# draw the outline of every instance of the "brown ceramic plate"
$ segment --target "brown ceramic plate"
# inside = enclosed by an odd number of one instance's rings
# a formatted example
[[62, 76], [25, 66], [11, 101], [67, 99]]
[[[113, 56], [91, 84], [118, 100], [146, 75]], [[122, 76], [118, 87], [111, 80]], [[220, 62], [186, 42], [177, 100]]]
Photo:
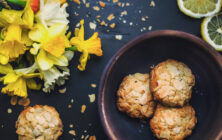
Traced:
[[110, 139], [115, 140], [152, 140], [156, 139], [151, 132], [149, 124], [149, 120], [143, 121], [136, 119], [132, 119], [125, 114], [118, 111], [116, 104], [117, 99], [116, 94], [118, 87], [122, 80], [126, 75], [138, 72], [144, 73], [146, 72], [150, 72], [152, 65], [156, 65], [160, 62], [170, 58], [175, 59], [184, 63], [190, 67], [196, 78], [196, 84], [193, 90], [192, 97], [190, 104], [194, 107], [198, 121], [196, 127], [193, 131], [192, 135], [186, 138], [192, 140], [213, 140], [220, 137], [220, 132], [222, 129], [222, 58], [219, 53], [199, 38], [190, 34], [178, 31], [168, 30], [162, 30], [160, 31], [156, 31], [142, 35], [131, 41], [122, 47], [111, 59], [107, 65], [101, 78], [99, 90], [98, 105], [100, 115], [103, 126]]

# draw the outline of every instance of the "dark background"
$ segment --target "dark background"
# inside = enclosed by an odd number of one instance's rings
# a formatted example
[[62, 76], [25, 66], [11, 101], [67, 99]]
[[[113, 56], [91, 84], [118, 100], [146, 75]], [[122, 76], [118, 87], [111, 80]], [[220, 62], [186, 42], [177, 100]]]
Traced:
[[[106, 140], [107, 138], [102, 127], [98, 113], [96, 101], [93, 103], [89, 102], [88, 94], [94, 93], [97, 95], [97, 88], [93, 88], [89, 85], [92, 83], [99, 84], [100, 77], [106, 64], [111, 57], [121, 46], [135, 37], [149, 31], [147, 28], [152, 25], [152, 30], [171, 29], [183, 31], [196, 35], [200, 37], [200, 26], [201, 20], [189, 18], [179, 11], [176, 0], [154, 0], [156, 7], [150, 7], [151, 0], [118, 0], [121, 2], [129, 2], [130, 6], [121, 8], [109, 1], [105, 0], [107, 6], [99, 11], [94, 11], [91, 7], [98, 5], [98, 0], [91, 0], [89, 1], [85, 0], [90, 3], [90, 7], [87, 9], [81, 0], [81, 5], [78, 5], [72, 1], [68, 1], [69, 5], [67, 10], [70, 15], [69, 18], [70, 22], [69, 26], [72, 33], [75, 27], [75, 26], [81, 19], [85, 19], [85, 30], [86, 38], [90, 37], [94, 31], [89, 28], [89, 22], [94, 22], [97, 15], [101, 15], [101, 18], [108, 23], [116, 23], [116, 28], [110, 29], [109, 27], [101, 26], [97, 23], [96, 31], [98, 31], [102, 41], [102, 47], [104, 55], [100, 58], [93, 56], [88, 62], [86, 71], [80, 72], [77, 68], [79, 56], [77, 52], [69, 67], [71, 72], [70, 78], [66, 83], [67, 92], [63, 94], [58, 93], [58, 86], [55, 91], [48, 94], [41, 91], [35, 92], [29, 90], [29, 96], [31, 100], [31, 105], [39, 104], [43, 105], [47, 104], [55, 107], [60, 114], [62, 120], [64, 125], [64, 132], [60, 139], [63, 140], [73, 140], [71, 139], [80, 140], [82, 135], [96, 135], [97, 140]], [[23, 110], [23, 106], [10, 106], [10, 97], [0, 94], [0, 131], [1, 139], [13, 140], [17, 139], [17, 135], [15, 133], [15, 122], [19, 114]], [[108, 22], [105, 17], [112, 13], [117, 17], [113, 21]], [[119, 21], [120, 13], [125, 10], [129, 13], [120, 20]], [[87, 106], [85, 113], [81, 115], [80, 111], [83, 104]], [[119, 34], [123, 35], [123, 40], [116, 40], [114, 36]], [[76, 131], [76, 136], [71, 135], [67, 132], [72, 129]], [[150, 17], [146, 21], [142, 21], [141, 18], [146, 16]], [[7, 113], [8, 107], [13, 110], [12, 114]], [[68, 109], [68, 104], [72, 104], [72, 108]], [[69, 124], [73, 124], [74, 128], [69, 128]], [[142, 27], [146, 27], [146, 30], [141, 32]], [[74, 104], [70, 103], [71, 99], [74, 99]], [[128, 25], [133, 21], [133, 26]], [[75, 12], [76, 12], [80, 15], [76, 16]], [[122, 22], [126, 19], [126, 23]]]

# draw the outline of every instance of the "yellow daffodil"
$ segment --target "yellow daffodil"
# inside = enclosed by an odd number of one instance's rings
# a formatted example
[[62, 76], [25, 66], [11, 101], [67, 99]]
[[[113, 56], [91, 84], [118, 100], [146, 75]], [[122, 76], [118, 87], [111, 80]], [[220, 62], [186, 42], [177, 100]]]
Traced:
[[41, 78], [41, 74], [39, 73], [34, 73], [34, 72], [37, 68], [37, 64], [33, 64], [33, 66], [26, 68], [14, 70], [10, 64], [6, 64], [8, 65], [0, 65], [0, 73], [2, 74], [6, 74], [6, 75], [0, 78], [0, 81], [4, 81], [3, 82], [4, 85], [5, 83], [6, 87], [2, 88], [2, 93], [12, 96], [16, 95], [22, 97], [26, 97], [28, 96], [27, 91], [27, 86], [29, 89], [38, 90], [41, 88], [41, 85], [37, 84], [32, 78], [37, 77]]
[[70, 43], [70, 44], [75, 46], [79, 52], [82, 52], [82, 55], [80, 57], [80, 65], [78, 65], [78, 69], [82, 71], [84, 71], [86, 66], [87, 61], [89, 58], [89, 54], [93, 54], [97, 56], [102, 56], [103, 54], [103, 52], [101, 48], [101, 40], [98, 36], [98, 32], [94, 33], [92, 37], [87, 40], [84, 39], [84, 20], [80, 20], [81, 28], [75, 30], [75, 37], [71, 38]]
[[7, 29], [7, 33], [5, 38], [3, 42], [0, 45], [0, 54], [8, 58], [3, 60], [6, 60], [4, 61], [3, 62], [1, 58], [2, 64], [7, 64], [9, 59], [12, 60], [13, 60], [19, 56], [19, 55], [24, 54], [25, 50], [26, 52], [26, 47], [25, 47], [23, 42], [21, 41], [22, 31], [21, 27], [19, 25], [15, 25], [11, 24], [12, 25], [9, 25]]
[[69, 4], [65, 3], [61, 6], [61, 4], [60, 0], [40, 0], [40, 7], [39, 12], [35, 15], [37, 22], [38, 22], [42, 24], [47, 28], [50, 26], [51, 26], [56, 23], [61, 23], [67, 25], [68, 25], [69, 21], [67, 18], [70, 15], [66, 12], [66, 8], [68, 5]]
[[26, 50], [25, 44], [29, 44], [30, 46], [30, 40], [28, 40], [23, 32], [23, 28], [32, 28], [34, 19], [34, 14], [31, 8], [29, 1], [28, 0], [26, 6], [23, 11], [11, 10], [3, 9], [0, 13], [0, 27], [4, 27], [4, 28], [1, 33], [2, 37], [3, 37], [3, 41], [1, 41], [0, 46], [0, 63], [2, 64], [6, 64], [9, 62], [7, 61], [12, 61], [19, 57], [19, 55], [24, 54]]
[[47, 29], [41, 24], [35, 24], [35, 25], [31, 31], [29, 33], [29, 38], [30, 38], [34, 41], [38, 42], [40, 44], [35, 43], [34, 45], [33, 43], [33, 48], [30, 49], [30, 51], [33, 55], [37, 55], [37, 62], [41, 70], [48, 70], [54, 66], [54, 65], [63, 66], [68, 66], [68, 59], [64, 56], [65, 50], [65, 48], [70, 46], [67, 38], [65, 35], [67, 29], [67, 25], [58, 23], [53, 25]]

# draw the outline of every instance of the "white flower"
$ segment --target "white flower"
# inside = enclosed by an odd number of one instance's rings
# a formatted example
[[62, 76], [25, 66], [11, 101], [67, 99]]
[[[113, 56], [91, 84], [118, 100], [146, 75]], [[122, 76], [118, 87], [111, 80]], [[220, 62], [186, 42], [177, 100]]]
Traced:
[[49, 27], [47, 26], [51, 26], [56, 23], [62, 23], [68, 25], [69, 21], [67, 18], [70, 15], [66, 12], [66, 8], [68, 5], [69, 4], [65, 3], [60, 7], [60, 0], [47, 0], [45, 4], [44, 0], [40, 0], [40, 9], [36, 16], [37, 21], [41, 23], [47, 28]]
[[51, 69], [44, 71], [41, 72], [43, 76], [44, 82], [44, 86], [43, 91], [45, 92], [49, 92], [54, 89], [55, 85], [56, 84], [60, 86], [65, 84], [65, 80], [67, 80], [69, 75], [70, 75], [70, 69], [69, 71], [68, 67], [59, 67], [59, 68], [58, 70], [55, 66], [51, 68]]

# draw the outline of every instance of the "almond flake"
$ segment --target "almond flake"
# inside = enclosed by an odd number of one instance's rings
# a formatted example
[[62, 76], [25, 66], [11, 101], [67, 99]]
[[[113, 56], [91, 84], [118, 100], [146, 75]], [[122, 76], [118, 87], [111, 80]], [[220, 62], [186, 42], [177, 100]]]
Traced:
[[82, 3], [78, 0], [73, 0], [75, 3], [80, 5]]
[[107, 18], [107, 20], [111, 21], [112, 20], [115, 18], [114, 14], [110, 14]]
[[150, 3], [150, 7], [155, 7], [155, 2], [152, 0]]
[[81, 108], [81, 113], [84, 113], [86, 109], [86, 105], [82, 105]]
[[87, 3], [85, 4], [86, 8], [89, 8], [91, 6], [89, 5], [91, 4]]
[[91, 104], [92, 103], [94, 102], [96, 98], [95, 94], [89, 94], [88, 96]]
[[127, 15], [127, 11], [125, 11], [121, 12], [121, 16], [120, 14], [121, 17], [125, 15]]
[[110, 28], [115, 28], [115, 23], [111, 23], [113, 24], [110, 24]]
[[117, 3], [119, 1], [117, 0], [113, 0], [113, 3]]
[[15, 106], [17, 103], [17, 96], [12, 96], [10, 102], [11, 105]]
[[97, 86], [97, 85], [92, 83], [91, 86], [92, 88], [96, 88]]
[[122, 37], [122, 35], [117, 35], [114, 37], [118, 40], [122, 40], [123, 35]]
[[152, 26], [149, 26], [148, 29], [150, 32], [152, 30]]
[[90, 135], [89, 140], [96, 140], [96, 136], [94, 135], [95, 136], [91, 136]]
[[19, 100], [18, 103], [20, 105], [24, 106], [28, 106], [30, 103], [30, 99], [28, 98], [23, 98]]
[[90, 29], [95, 30], [97, 25], [95, 23], [91, 22], [89, 24]]
[[93, 6], [93, 8], [95, 11], [99, 11], [101, 9], [97, 6]]
[[76, 136], [76, 134], [75, 130], [70, 130], [69, 133], [70, 134], [74, 136]]
[[100, 1], [99, 0], [99, 5], [103, 8], [105, 8], [106, 4], [104, 2]]
[[9, 115], [10, 114], [12, 113], [12, 109], [10, 108], [9, 107], [7, 111]]
[[66, 88], [62, 89], [59, 89], [59, 93], [64, 94], [66, 92]]

